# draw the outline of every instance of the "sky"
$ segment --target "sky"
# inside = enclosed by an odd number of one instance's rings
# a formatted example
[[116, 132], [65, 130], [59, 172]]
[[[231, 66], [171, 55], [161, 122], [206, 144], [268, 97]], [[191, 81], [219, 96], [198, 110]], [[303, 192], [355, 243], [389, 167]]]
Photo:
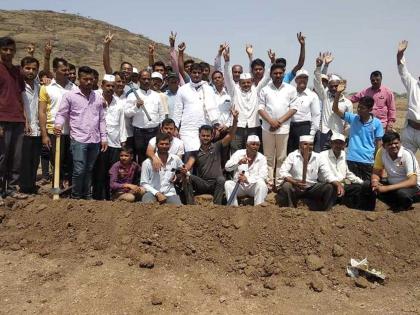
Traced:
[[275, 0], [265, 1], [237, 0], [239, 1], [219, 0], [206, 1], [194, 0], [127, 1], [79, 0], [66, 1], [48, 0], [27, 1], [21, 0], [0, 0], [0, 8], [7, 10], [35, 9], [74, 13], [104, 21], [136, 33], [144, 35], [157, 42], [167, 44], [170, 31], [178, 31], [177, 42], [186, 41], [188, 53], [212, 64], [220, 43], [227, 41], [231, 48], [231, 63], [248, 64], [245, 52], [245, 43], [251, 43], [254, 47], [254, 55], [268, 62], [267, 51], [271, 47], [276, 53], [276, 57], [286, 57], [289, 70], [298, 62], [299, 46], [295, 34], [300, 31], [306, 36], [306, 59], [304, 67], [312, 74], [315, 66], [315, 59], [320, 51], [331, 51], [336, 58], [330, 67], [330, 71], [338, 74], [348, 80], [348, 91], [355, 92], [370, 85], [369, 76], [372, 71], [379, 70], [383, 73], [383, 84], [398, 92], [405, 92], [397, 71], [396, 60], [396, 52], [399, 40], [406, 39], [409, 43], [406, 53], [408, 70], [416, 77], [420, 76], [420, 28], [418, 22], [420, 14], [420, 0], [359, 0], [287, 1]]

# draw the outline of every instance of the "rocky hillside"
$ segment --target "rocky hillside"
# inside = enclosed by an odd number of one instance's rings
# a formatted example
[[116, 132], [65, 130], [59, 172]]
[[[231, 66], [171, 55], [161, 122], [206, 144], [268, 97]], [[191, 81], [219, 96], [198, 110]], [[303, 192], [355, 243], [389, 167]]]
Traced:
[[[52, 57], [63, 57], [76, 65], [87, 65], [96, 68], [99, 72], [103, 72], [102, 60], [103, 38], [110, 31], [115, 34], [111, 48], [111, 60], [113, 69], [117, 69], [122, 60], [130, 61], [136, 67], [140, 69], [148, 65], [148, 45], [153, 41], [142, 35], [135, 34], [116, 26], [97, 20], [87, 18], [72, 14], [67, 14], [48, 11], [29, 11], [25, 10], [15, 11], [0, 10], [0, 36], [12, 36], [17, 42], [18, 50], [15, 63], [27, 54], [24, 48], [33, 41], [36, 45], [35, 57], [42, 61], [43, 48], [46, 41], [50, 39], [53, 45]], [[156, 52], [155, 60], [169, 61], [169, 49], [167, 45], [160, 44]]]

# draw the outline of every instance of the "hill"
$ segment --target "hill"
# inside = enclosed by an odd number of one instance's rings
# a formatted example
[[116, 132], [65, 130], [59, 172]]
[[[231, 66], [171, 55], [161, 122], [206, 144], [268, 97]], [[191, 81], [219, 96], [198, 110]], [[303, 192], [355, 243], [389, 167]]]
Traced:
[[[59, 13], [51, 11], [36, 11], [28, 10], [12, 11], [0, 10], [0, 36], [11, 36], [17, 41], [17, 52], [15, 63], [26, 55], [25, 47], [33, 41], [36, 45], [35, 57], [42, 61], [43, 48], [46, 41], [50, 39], [53, 45], [52, 57], [63, 57], [76, 65], [88, 65], [103, 73], [102, 59], [103, 43], [104, 36], [110, 31], [115, 34], [111, 47], [111, 60], [113, 69], [118, 69], [121, 61], [129, 61], [136, 67], [141, 69], [148, 65], [148, 45], [154, 41], [142, 35], [132, 33], [124, 29], [105, 22], [72, 14]], [[160, 43], [156, 52], [155, 60], [161, 60], [169, 63], [169, 46]]]

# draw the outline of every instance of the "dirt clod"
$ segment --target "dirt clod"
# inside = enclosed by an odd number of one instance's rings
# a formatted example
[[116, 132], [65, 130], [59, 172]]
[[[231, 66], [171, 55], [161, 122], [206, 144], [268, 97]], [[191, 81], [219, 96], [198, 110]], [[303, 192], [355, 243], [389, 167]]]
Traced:
[[322, 292], [324, 288], [324, 285], [322, 281], [319, 277], [313, 277], [310, 282], [309, 285], [312, 290], [316, 292]]
[[324, 262], [323, 261], [319, 256], [312, 254], [308, 256], [307, 256], [305, 260], [307, 265], [310, 270], [314, 271], [319, 270], [324, 266]]
[[139, 264], [140, 268], [149, 268], [149, 269], [154, 267], [155, 258], [154, 257], [152, 254], [147, 253], [140, 256], [139, 260]]
[[335, 257], [339, 257], [343, 256], [345, 252], [343, 248], [339, 245], [338, 244], [334, 244], [333, 247], [332, 251], [332, 255]]
[[153, 294], [155, 295], [152, 295], [151, 300], [151, 304], [156, 306], [157, 305], [162, 305], [163, 303], [163, 301], [161, 297], [157, 295]]
[[356, 278], [354, 282], [356, 287], [362, 288], [366, 288], [368, 287], [370, 283], [369, 282], [366, 278], [362, 277], [357, 277], [359, 278]]

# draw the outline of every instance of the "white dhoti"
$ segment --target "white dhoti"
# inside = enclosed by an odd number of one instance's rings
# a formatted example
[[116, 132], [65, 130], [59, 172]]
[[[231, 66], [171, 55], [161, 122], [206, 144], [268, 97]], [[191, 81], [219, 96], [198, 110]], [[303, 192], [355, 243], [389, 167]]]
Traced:
[[186, 129], [184, 129], [181, 127], [179, 135], [181, 139], [184, 143], [185, 152], [196, 151], [198, 151], [200, 147], [200, 144], [198, 128], [198, 126], [196, 130]]
[[[251, 184], [240, 184], [237, 193], [232, 203], [233, 206], [238, 206], [237, 197], [246, 196], [254, 197], [254, 205], [258, 205], [264, 202], [266, 198], [268, 193], [268, 189], [266, 184], [264, 180], [260, 179], [256, 182]], [[225, 182], [225, 191], [228, 201], [232, 193], [236, 184], [235, 181], [230, 180]]]

